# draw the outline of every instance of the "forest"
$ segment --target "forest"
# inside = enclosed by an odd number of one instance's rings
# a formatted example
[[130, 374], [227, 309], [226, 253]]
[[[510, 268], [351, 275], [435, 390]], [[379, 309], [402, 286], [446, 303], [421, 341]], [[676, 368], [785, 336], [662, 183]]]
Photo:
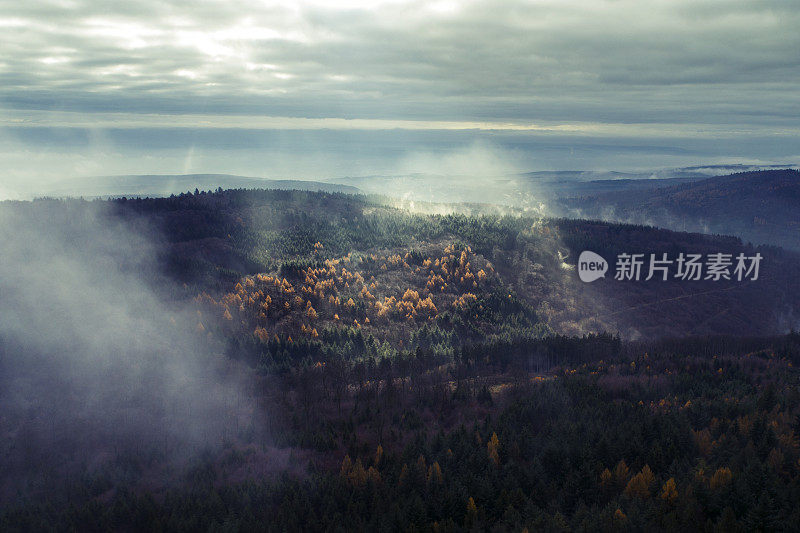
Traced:
[[[780, 248], [743, 242], [739, 237], [677, 232], [643, 225], [498, 214], [491, 206], [420, 206], [413, 213], [382, 197], [303, 191], [217, 189], [156, 198], [0, 202], [0, 220], [15, 234], [4, 238], [0, 251], [20, 257], [25, 268], [0, 269], [0, 292], [7, 296], [0, 322], [0, 472], [0, 531], [645, 531], [793, 531], [800, 522], [800, 335], [795, 330], [800, 292], [800, 255]], [[582, 249], [612, 257], [623, 252], [762, 253], [763, 275], [756, 282], [580, 282], [573, 267]]]

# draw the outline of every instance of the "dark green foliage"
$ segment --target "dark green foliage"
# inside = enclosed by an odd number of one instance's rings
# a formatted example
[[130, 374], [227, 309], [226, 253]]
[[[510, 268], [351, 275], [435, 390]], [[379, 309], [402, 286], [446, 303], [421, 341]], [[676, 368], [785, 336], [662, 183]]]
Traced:
[[[426, 399], [437, 387], [431, 382], [406, 400], [385, 403], [388, 390], [372, 396], [365, 387], [358, 404], [346, 399], [340, 423], [335, 416], [317, 429], [275, 425], [279, 442], [334, 457], [332, 466], [309, 465], [308, 476], [278, 475], [245, 481], [219, 483], [220, 460], [206, 454], [186, 476], [186, 484], [173, 487], [157, 497], [143, 491], [116, 490], [103, 505], [91, 496], [108, 489], [89, 477], [68, 496], [71, 506], [35, 502], [9, 506], [0, 515], [2, 529], [81, 529], [191, 530], [216, 528], [284, 530], [395, 529], [438, 527], [456, 531], [469, 527], [510, 529], [565, 528], [612, 531], [622, 526], [639, 529], [694, 530], [701, 523], [716, 531], [776, 530], [794, 522], [800, 478], [795, 444], [788, 447], [776, 437], [795, 425], [800, 404], [797, 372], [775, 358], [776, 347], [788, 358], [799, 356], [795, 334], [775, 339], [693, 339], [624, 346], [611, 336], [543, 339], [502, 357], [514, 360], [529, 351], [547, 349], [564, 369], [539, 382], [519, 383], [497, 399], [485, 384], [477, 388], [473, 403], [465, 380], [447, 400], [484, 413], [472, 422], [437, 430], [428, 420], [429, 409], [442, 407]], [[383, 376], [410, 373], [415, 383], [435, 362], [408, 355], [379, 364], [373, 360], [353, 366], [339, 362], [316, 372], [345, 373], [347, 382], [364, 384]], [[386, 413], [394, 430], [411, 438], [384, 441], [381, 461], [374, 460], [374, 436], [366, 447], [356, 435]], [[708, 365], [708, 359], [683, 353], [726, 344], [711, 366], [739, 372], [737, 380], [696, 371]], [[340, 473], [341, 443], [365, 468], [374, 466], [379, 478], [359, 480], [350, 470]], [[645, 496], [635, 496], [625, 485], [647, 465], [655, 476]], [[640, 387], [641, 378], [688, 369], [661, 388]], [[284, 385], [303, 396], [308, 376], [292, 370]], [[354, 334], [330, 331], [323, 336], [327, 342], [369, 343]], [[485, 360], [498, 346], [472, 347], [468, 360]], [[674, 479], [677, 497], [667, 500], [660, 495], [668, 479]], [[248, 456], [234, 451], [224, 464], [245, 464]], [[624, 478], [615, 478], [620, 460], [629, 466]], [[504, 375], [484, 369], [474, 375], [480, 378]], [[793, 415], [788, 426], [780, 421], [787, 413]], [[564, 364], [563, 355], [578, 366]]]
[[[58, 489], [46, 493], [23, 485], [18, 495], [0, 484], [0, 530], [129, 531], [265, 530], [276, 531], [510, 531], [791, 530], [799, 522], [800, 468], [797, 439], [800, 434], [800, 334], [753, 337], [725, 335], [625, 342], [616, 332], [560, 335], [545, 321], [540, 293], [527, 292], [521, 265], [530, 265], [529, 278], [542, 271], [563, 273], [561, 257], [548, 247], [557, 244], [571, 262], [585, 248], [609, 257], [622, 251], [748, 250], [735, 238], [679, 234], [647, 227], [564, 220], [548, 221], [534, 232], [534, 220], [517, 217], [418, 216], [385, 207], [378, 199], [296, 191], [201, 191], [169, 198], [115, 200], [111, 215], [156, 232], [169, 296], [192, 298], [202, 290], [225, 292], [244, 274], [268, 271], [295, 280], [303, 270], [355, 251], [366, 274], [381, 268], [369, 255], [372, 250], [404, 247], [409, 265], [420, 266], [431, 242], [453, 243], [457, 252], [467, 247], [491, 260], [503, 277], [462, 306], [454, 306], [418, 323], [386, 321], [398, 342], [386, 342], [379, 329], [351, 326], [354, 316], [363, 317], [364, 302], [358, 301], [346, 325], [318, 325], [318, 336], [294, 334], [298, 327], [283, 313], [276, 318], [288, 334], [259, 336], [206, 322], [202, 334], [221, 338], [228, 355], [254, 376], [255, 417], [267, 427], [263, 434], [244, 427], [221, 448], [191, 455], [180, 468], [159, 463], [160, 456], [143, 451], [113, 458], [107, 466], [55, 481]], [[779, 293], [786, 304], [796, 292], [796, 258], [780, 250], [759, 249], [787, 272], [765, 271], [766, 285], [744, 288], [738, 297], [750, 307], [731, 328], [733, 333], [763, 332], [765, 328], [744, 329], [743, 322], [758, 322]], [[661, 289], [642, 288], [612, 300], [634, 306], [651, 296], [667, 299]], [[574, 294], [546, 286], [556, 294], [549, 302]], [[651, 315], [665, 314], [665, 304], [656, 306]], [[677, 495], [663, 491], [671, 479]], [[678, 317], [666, 318], [688, 331]], [[0, 341], [0, 366], [7, 347]], [[79, 211], [84, 203], [64, 204]]]

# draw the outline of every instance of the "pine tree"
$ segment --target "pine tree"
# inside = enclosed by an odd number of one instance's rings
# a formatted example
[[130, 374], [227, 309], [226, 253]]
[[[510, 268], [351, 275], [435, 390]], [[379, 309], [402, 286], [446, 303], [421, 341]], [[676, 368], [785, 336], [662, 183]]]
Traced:
[[478, 510], [475, 502], [473, 497], [469, 497], [466, 508], [465, 525], [466, 529], [471, 529], [475, 524], [477, 520]]
[[407, 464], [403, 464], [398, 480], [398, 484], [402, 486], [403, 485], [407, 482], [409, 474], [409, 470]]
[[614, 480], [618, 487], [624, 487], [627, 483], [629, 479], [629, 469], [624, 459], [619, 461], [614, 470]]
[[725, 507], [720, 516], [715, 527], [715, 533], [736, 533], [743, 530], [736, 517], [735, 513], [731, 507]]

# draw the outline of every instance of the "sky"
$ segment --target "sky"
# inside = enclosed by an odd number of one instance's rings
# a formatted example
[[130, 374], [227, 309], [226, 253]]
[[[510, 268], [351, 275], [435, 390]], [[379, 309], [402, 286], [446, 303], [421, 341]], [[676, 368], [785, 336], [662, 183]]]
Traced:
[[260, 2], [239, 0], [103, 2], [96, 0], [0, 1], [0, 197], [69, 177], [126, 173], [226, 172], [253, 176], [312, 179], [416, 172], [447, 171], [441, 160], [469, 170], [472, 154], [490, 151], [502, 170], [621, 170], [719, 163], [799, 163], [800, 119], [800, 7], [795, 0], [664, 0], [420, 1]]

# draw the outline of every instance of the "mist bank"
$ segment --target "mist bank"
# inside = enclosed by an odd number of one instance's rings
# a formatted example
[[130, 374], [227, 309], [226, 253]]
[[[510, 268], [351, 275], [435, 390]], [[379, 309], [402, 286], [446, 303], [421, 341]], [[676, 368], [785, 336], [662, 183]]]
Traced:
[[[682, 136], [627, 136], [467, 129], [453, 130], [419, 130], [397, 129], [361, 130], [285, 130], [248, 128], [136, 127], [37, 127], [18, 125], [0, 128], [0, 162], [5, 170], [0, 183], [0, 198], [29, 198], [64, 189], [68, 179], [91, 176], [134, 175], [228, 174], [280, 180], [305, 180], [329, 182], [336, 179], [425, 175], [431, 176], [504, 178], [528, 172], [575, 171], [641, 173], [700, 165], [761, 165], [798, 163], [796, 145], [790, 137], [736, 138], [686, 138]], [[343, 180], [336, 183], [359, 186]]]
[[152, 280], [160, 274], [151, 230], [145, 222], [132, 229], [130, 222], [112, 216], [104, 202], [0, 203], [0, 257], [0, 402], [3, 406], [0, 428], [4, 465], [0, 475], [0, 501], [23, 495], [33, 496], [69, 486], [68, 479], [80, 476], [95, 476], [112, 489], [116, 483], [162, 485], [183, 470], [204, 450], [213, 450], [259, 428], [246, 393], [251, 385], [245, 372], [222, 356], [220, 347], [196, 329], [196, 312], [159, 294]]

